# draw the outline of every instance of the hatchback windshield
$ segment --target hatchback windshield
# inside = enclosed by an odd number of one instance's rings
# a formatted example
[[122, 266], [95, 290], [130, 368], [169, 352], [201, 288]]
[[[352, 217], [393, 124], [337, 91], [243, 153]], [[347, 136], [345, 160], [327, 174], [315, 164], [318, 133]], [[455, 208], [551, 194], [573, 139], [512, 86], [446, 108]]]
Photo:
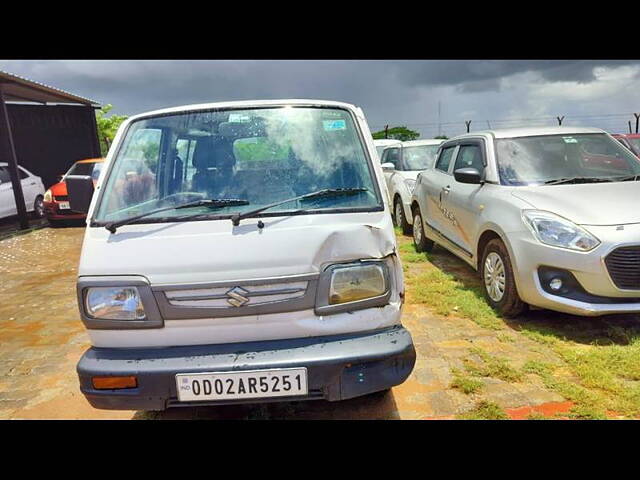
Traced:
[[440, 145], [420, 145], [422, 146], [405, 147], [403, 150], [403, 160], [406, 170], [424, 170], [432, 167], [434, 163], [436, 154]]
[[319, 212], [326, 210], [365, 211], [382, 207], [371, 164], [367, 159], [360, 136], [349, 111], [337, 108], [279, 107], [258, 109], [201, 111], [145, 118], [131, 124], [115, 158], [96, 211], [95, 222], [112, 222], [144, 214], [153, 210], [196, 200], [242, 200], [246, 202], [219, 202], [214, 209], [202, 205], [166, 211], [146, 217], [139, 222], [176, 221], [188, 215], [202, 213], [206, 218], [241, 213], [294, 197], [326, 189], [363, 189], [355, 194], [327, 196], [312, 200], [296, 200], [265, 210], [266, 215], [296, 210]]
[[605, 134], [575, 134], [571, 135], [554, 135], [499, 139], [496, 142], [498, 169], [502, 185], [535, 185], [570, 180], [588, 182], [621, 180], [629, 176], [640, 175], [640, 163], [636, 157], [622, 145]]

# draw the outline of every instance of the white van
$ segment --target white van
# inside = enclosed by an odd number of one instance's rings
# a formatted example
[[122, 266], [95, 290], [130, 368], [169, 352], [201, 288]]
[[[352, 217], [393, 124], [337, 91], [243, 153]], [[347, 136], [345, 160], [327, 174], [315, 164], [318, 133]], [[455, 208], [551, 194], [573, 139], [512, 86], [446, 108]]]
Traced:
[[274, 100], [219, 103], [165, 109], [132, 117], [120, 127], [94, 192], [91, 177], [68, 176], [67, 182], [72, 210], [88, 212], [77, 285], [79, 309], [93, 346], [83, 355], [77, 367], [82, 391], [94, 408], [160, 410], [173, 406], [314, 399], [341, 400], [388, 389], [403, 382], [414, 368], [415, 352], [410, 334], [400, 323], [404, 292], [403, 277], [390, 215], [384, 201], [386, 186], [362, 109], [344, 103], [309, 100]]

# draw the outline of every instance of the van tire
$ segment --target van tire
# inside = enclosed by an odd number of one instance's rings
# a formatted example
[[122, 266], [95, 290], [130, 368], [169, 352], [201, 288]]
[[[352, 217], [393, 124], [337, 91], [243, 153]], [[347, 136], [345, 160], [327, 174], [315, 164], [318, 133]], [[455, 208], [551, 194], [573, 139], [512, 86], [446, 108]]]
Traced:
[[394, 221], [396, 226], [401, 227], [403, 234], [407, 236], [412, 234], [412, 226], [407, 222], [401, 200], [399, 197], [396, 197], [394, 204]]
[[[490, 306], [502, 316], [506, 318], [512, 318], [520, 315], [527, 310], [528, 305], [521, 300], [517, 292], [512, 265], [508, 251], [502, 240], [495, 238], [487, 243], [482, 255], [479, 271], [485, 297]], [[499, 290], [491, 290], [492, 279], [496, 277], [493, 275], [497, 275], [503, 279], [504, 283], [503, 293], [500, 295]], [[490, 267], [493, 272], [489, 271]], [[498, 274], [502, 271], [502, 275]]]
[[413, 241], [415, 248], [417, 252], [431, 252], [435, 245], [433, 241], [427, 238], [424, 231], [421, 213], [418, 207], [413, 212], [414, 215], [413, 220]]

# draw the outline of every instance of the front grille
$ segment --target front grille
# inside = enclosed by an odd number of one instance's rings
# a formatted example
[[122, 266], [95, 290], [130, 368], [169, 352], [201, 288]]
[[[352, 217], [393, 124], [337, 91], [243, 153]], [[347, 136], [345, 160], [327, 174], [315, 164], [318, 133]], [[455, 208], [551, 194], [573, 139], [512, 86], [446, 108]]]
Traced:
[[54, 196], [54, 200], [58, 202], [67, 201], [68, 201], [68, 196], [66, 195], [63, 195], [59, 196]]
[[640, 246], [631, 246], [627, 247], [621, 247], [616, 249], [605, 258], [605, 263], [613, 282], [618, 288], [626, 290], [640, 290]]
[[154, 295], [163, 318], [171, 320], [246, 316], [298, 311], [314, 308], [319, 274], [307, 274], [288, 277], [277, 277], [230, 282], [213, 282], [209, 284], [183, 285], [169, 285], [153, 287]]

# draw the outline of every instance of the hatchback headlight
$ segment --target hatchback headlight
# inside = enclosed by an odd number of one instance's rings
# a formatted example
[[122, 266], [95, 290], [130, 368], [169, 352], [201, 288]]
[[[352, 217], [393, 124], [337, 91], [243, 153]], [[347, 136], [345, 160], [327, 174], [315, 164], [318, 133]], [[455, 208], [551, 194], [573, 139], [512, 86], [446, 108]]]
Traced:
[[416, 184], [416, 180], [410, 179], [405, 179], [404, 182], [407, 188], [412, 195]]
[[333, 305], [367, 299], [384, 295], [387, 290], [385, 274], [383, 267], [379, 264], [365, 264], [359, 265], [339, 267], [332, 270], [329, 291], [329, 304]]
[[145, 312], [139, 292], [136, 287], [92, 287], [87, 289], [85, 300], [86, 311], [89, 316], [97, 319], [114, 320], [145, 320]]
[[52, 202], [52, 193], [50, 189], [47, 189], [44, 195], [44, 201], [48, 202]]
[[553, 213], [549, 212], [534, 210], [524, 210], [522, 213], [523, 221], [527, 225], [534, 235], [541, 243], [557, 247], [586, 252], [592, 250], [600, 244], [599, 240], [586, 230], [570, 221]]

